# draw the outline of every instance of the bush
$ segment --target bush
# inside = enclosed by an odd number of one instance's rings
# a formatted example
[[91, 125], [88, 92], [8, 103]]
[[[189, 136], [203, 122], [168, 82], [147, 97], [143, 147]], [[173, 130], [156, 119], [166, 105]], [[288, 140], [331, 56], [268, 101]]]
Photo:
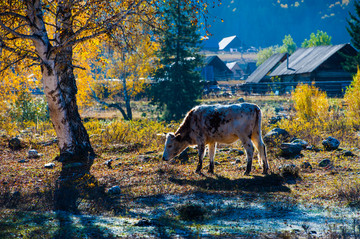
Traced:
[[360, 128], [360, 71], [359, 68], [357, 73], [353, 78], [353, 80], [350, 86], [348, 87], [344, 96], [344, 100], [347, 106], [346, 114], [349, 124], [353, 126], [358, 129]]
[[337, 189], [336, 194], [339, 199], [346, 202], [349, 206], [356, 207], [360, 208], [360, 185], [359, 181], [355, 182], [354, 182], [346, 184], [341, 184]]
[[311, 120], [316, 118], [322, 121], [326, 121], [329, 115], [329, 105], [326, 93], [321, 91], [313, 85], [310, 86], [305, 84], [299, 84], [296, 88], [292, 95], [292, 97], [296, 111], [297, 116], [301, 119], [306, 120]]
[[93, 141], [97, 141], [102, 145], [125, 144], [137, 144], [136, 149], [139, 146], [146, 148], [156, 149], [163, 145], [163, 139], [157, 135], [163, 132], [168, 131], [163, 123], [149, 120], [145, 119], [140, 120], [127, 121], [119, 120], [102, 121], [96, 120], [92, 120], [84, 124], [89, 133], [89, 135], [92, 135]]
[[292, 98], [294, 105], [295, 111], [295, 115], [296, 119], [292, 118], [283, 120], [276, 124], [281, 128], [289, 132], [290, 135], [295, 135], [300, 138], [305, 140], [314, 145], [320, 141], [324, 133], [328, 131], [338, 131], [331, 124], [332, 121], [330, 119], [333, 115], [329, 108], [329, 104], [326, 93], [321, 91], [313, 85], [299, 84], [295, 90], [292, 94]]
[[31, 122], [44, 121], [48, 119], [47, 103], [46, 102], [43, 98], [33, 98], [30, 94], [30, 93], [26, 91], [21, 91], [23, 92], [20, 92], [16, 99], [14, 103], [11, 103], [10, 113], [10, 117], [18, 122]]

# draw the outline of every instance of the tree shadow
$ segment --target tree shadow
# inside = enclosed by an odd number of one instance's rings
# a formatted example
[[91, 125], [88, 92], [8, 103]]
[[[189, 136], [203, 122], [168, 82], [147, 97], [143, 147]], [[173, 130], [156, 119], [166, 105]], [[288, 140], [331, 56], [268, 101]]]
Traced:
[[280, 176], [275, 174], [271, 174], [263, 177], [259, 176], [254, 176], [250, 178], [229, 179], [222, 176], [210, 177], [203, 175], [207, 178], [199, 180], [179, 179], [173, 177], [169, 178], [170, 181], [179, 185], [189, 185], [197, 187], [202, 189], [216, 191], [235, 191], [258, 192], [290, 192], [290, 188], [284, 185], [284, 178]]
[[115, 238], [115, 236], [110, 233], [106, 229], [94, 224], [94, 220], [89, 220], [84, 214], [83, 216], [80, 209], [79, 211], [79, 205], [86, 200], [86, 203], [91, 205], [90, 211], [93, 207], [96, 212], [100, 212], [103, 210], [110, 211], [113, 204], [113, 198], [109, 197], [105, 192], [105, 187], [101, 186], [93, 175], [90, 174], [88, 170], [74, 169], [76, 170], [64, 170], [64, 167], [58, 179], [57, 179], [55, 192], [54, 193], [54, 207], [59, 227], [55, 233], [53, 238], [80, 238], [86, 235], [86, 238]]

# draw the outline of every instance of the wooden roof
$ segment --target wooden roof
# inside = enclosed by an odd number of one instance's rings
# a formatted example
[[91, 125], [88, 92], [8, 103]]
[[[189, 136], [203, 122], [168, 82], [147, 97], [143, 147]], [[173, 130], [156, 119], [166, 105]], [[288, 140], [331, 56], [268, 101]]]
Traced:
[[293, 53], [289, 58], [289, 62], [285, 61], [273, 71], [270, 75], [270, 77], [277, 76], [289, 75], [309, 73], [313, 72], [315, 70], [323, 63], [336, 53], [340, 51], [348, 51], [346, 52], [357, 51], [349, 44], [339, 44], [341, 45], [327, 46], [319, 46], [308, 48], [300, 48]]
[[263, 63], [246, 79], [246, 83], [258, 83], [270, 72], [280, 63], [286, 59], [286, 54], [288, 53], [279, 53], [273, 55], [269, 58]]
[[232, 73], [232, 72], [226, 65], [219, 57], [215, 55], [216, 56], [209, 56], [205, 58], [205, 65], [211, 65], [215, 67], [220, 71], [226, 72], [228, 73]]

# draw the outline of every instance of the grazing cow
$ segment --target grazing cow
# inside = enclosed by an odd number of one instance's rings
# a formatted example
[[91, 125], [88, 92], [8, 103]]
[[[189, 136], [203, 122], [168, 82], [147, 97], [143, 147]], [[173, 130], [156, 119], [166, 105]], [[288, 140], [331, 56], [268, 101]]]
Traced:
[[197, 145], [199, 160], [196, 171], [197, 173], [201, 173], [203, 158], [205, 154], [205, 146], [208, 145], [209, 155], [210, 158], [209, 173], [214, 173], [214, 159], [217, 143], [221, 143], [230, 144], [240, 139], [246, 151], [247, 159], [247, 165], [245, 175], [249, 175], [251, 169], [254, 149], [253, 144], [259, 152], [259, 161], [261, 158], [263, 169], [263, 174], [267, 174], [268, 170], [268, 164], [266, 156], [266, 149], [261, 136], [261, 112], [258, 106], [254, 104], [242, 103], [243, 104], [223, 105], [204, 105], [198, 106], [189, 111], [178, 129], [175, 133], [167, 133], [166, 138], [165, 147], [163, 155], [163, 160], [167, 161], [178, 155], [189, 146]]

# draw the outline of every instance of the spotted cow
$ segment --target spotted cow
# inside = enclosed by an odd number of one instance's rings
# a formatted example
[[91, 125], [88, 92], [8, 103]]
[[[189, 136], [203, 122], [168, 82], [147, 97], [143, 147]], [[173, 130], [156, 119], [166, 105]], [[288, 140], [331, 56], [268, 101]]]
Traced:
[[267, 174], [269, 168], [266, 153], [266, 149], [261, 136], [261, 113], [260, 109], [257, 105], [248, 103], [225, 105], [204, 105], [198, 106], [189, 111], [180, 126], [175, 133], [167, 133], [163, 156], [163, 160], [167, 161], [178, 155], [188, 147], [198, 145], [198, 155], [199, 159], [196, 172], [201, 173], [203, 159], [206, 151], [206, 145], [208, 145], [210, 163], [208, 173], [214, 173], [214, 159], [217, 143], [230, 144], [240, 139], [245, 149], [247, 157], [247, 165], [245, 175], [249, 175], [251, 169], [254, 150], [254, 145], [259, 152], [259, 158], [262, 162], [263, 174]]

